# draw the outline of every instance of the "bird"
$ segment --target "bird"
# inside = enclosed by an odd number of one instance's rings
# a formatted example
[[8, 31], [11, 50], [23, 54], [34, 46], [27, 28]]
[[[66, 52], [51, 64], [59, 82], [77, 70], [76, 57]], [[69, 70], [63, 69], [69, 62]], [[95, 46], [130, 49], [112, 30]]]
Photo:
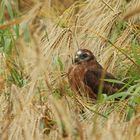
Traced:
[[112, 74], [108, 72], [97, 62], [96, 58], [90, 50], [86, 49], [78, 49], [75, 54], [73, 63], [72, 64], [69, 68], [68, 71], [68, 79], [71, 89], [77, 93], [82, 96], [85, 96], [96, 100], [98, 96], [100, 86], [101, 86], [102, 83], [102, 93], [109, 95], [111, 95], [115, 93], [123, 87], [122, 84], [116, 83], [112, 83], [103, 79], [108, 79], [117, 80]]

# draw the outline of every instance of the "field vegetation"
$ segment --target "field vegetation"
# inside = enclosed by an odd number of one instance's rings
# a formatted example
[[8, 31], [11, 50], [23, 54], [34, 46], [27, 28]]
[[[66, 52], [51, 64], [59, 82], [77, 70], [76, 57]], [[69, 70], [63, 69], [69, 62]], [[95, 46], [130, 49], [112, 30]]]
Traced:
[[[97, 140], [140, 140], [140, 0], [0, 0], [0, 139], [3, 140]], [[67, 77], [68, 69], [72, 62], [74, 54], [78, 48], [86, 48], [92, 51], [102, 66], [117, 77], [117, 81], [110, 81], [124, 84], [126, 91], [119, 91], [115, 94], [110, 96], [103, 95], [95, 102], [79, 96], [71, 90]], [[119, 97], [121, 100], [114, 100]], [[131, 97], [126, 99], [126, 95]]]

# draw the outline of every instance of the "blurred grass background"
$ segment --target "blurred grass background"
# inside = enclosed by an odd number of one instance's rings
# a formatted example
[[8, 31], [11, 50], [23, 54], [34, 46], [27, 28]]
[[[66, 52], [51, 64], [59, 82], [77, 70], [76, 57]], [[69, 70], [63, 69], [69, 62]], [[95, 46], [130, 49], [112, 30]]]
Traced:
[[[17, 140], [21, 139], [34, 140], [69, 140], [73, 139], [78, 140], [86, 140], [97, 139], [102, 140], [106, 139], [115, 140], [139, 140], [140, 136], [140, 65], [140, 4], [139, 0], [95, 0], [16, 0], [1, 0], [0, 3], [0, 139], [5, 140]], [[86, 48], [92, 50], [97, 59], [108, 71], [112, 73], [121, 81], [118, 82], [124, 82], [127, 89], [125, 92], [120, 92], [108, 97], [104, 95], [96, 104], [73, 93], [69, 86], [67, 79], [67, 71], [72, 62], [74, 52], [79, 48]], [[124, 100], [126, 94], [132, 95], [129, 99]], [[121, 101], [114, 101], [115, 97], [120, 97]]]

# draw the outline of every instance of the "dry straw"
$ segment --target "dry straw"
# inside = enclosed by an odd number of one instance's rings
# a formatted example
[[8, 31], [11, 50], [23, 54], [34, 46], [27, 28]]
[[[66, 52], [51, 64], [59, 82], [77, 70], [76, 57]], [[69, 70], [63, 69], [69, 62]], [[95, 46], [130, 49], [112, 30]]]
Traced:
[[[131, 45], [134, 33], [133, 31], [134, 27], [132, 24], [123, 19], [130, 19], [134, 17], [133, 23], [137, 22], [140, 9], [139, 0], [132, 0], [128, 3], [124, 0], [110, 0], [106, 1], [102, 0], [92, 0], [75, 2], [74, 0], [66, 1], [60, 0], [52, 1], [43, 0], [45, 2], [31, 1], [26, 5], [26, 0], [22, 1], [24, 2], [18, 4], [23, 7], [21, 12], [22, 16], [18, 18], [0, 25], [0, 29], [5, 29], [16, 24], [20, 24], [20, 38], [16, 42], [16, 46], [11, 60], [7, 60], [6, 56], [2, 55], [0, 65], [4, 79], [0, 80], [0, 102], [0, 140], [73, 140], [88, 140], [95, 139], [102, 140], [106, 139], [111, 140], [139, 140], [140, 134], [140, 120], [139, 113], [136, 108], [136, 115], [130, 121], [126, 121], [128, 105], [128, 101], [112, 102], [108, 102], [95, 104], [76, 95], [72, 96], [73, 92], [69, 87], [66, 75], [69, 66], [72, 62], [73, 55], [77, 48], [87, 48], [93, 51], [99, 62], [117, 77], [118, 76], [122, 78], [126, 76], [129, 68], [136, 65], [134, 60], [131, 55], [132, 51]], [[25, 84], [19, 87], [16, 83], [8, 81], [8, 77], [11, 71], [11, 70], [7, 65], [7, 61], [11, 64], [11, 68], [20, 68], [19, 71], [22, 71], [23, 77]], [[25, 42], [24, 37], [24, 30], [25, 23], [28, 23], [30, 31], [30, 42]], [[12, 59], [15, 64], [13, 66]]]

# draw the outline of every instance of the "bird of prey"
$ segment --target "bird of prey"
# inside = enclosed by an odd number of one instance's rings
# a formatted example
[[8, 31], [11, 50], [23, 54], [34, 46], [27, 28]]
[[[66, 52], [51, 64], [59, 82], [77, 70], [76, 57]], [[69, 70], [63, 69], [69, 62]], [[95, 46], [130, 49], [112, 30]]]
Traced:
[[91, 51], [87, 49], [79, 49], [75, 54], [74, 62], [73, 63], [70, 67], [68, 71], [68, 79], [71, 87], [74, 91], [79, 93], [82, 96], [88, 96], [89, 98], [96, 99], [99, 91], [100, 86], [102, 86], [102, 93], [109, 95], [111, 95], [118, 91], [118, 90], [122, 88], [122, 84], [114, 83], [114, 84], [106, 80], [106, 81], [103, 79], [111, 79], [115, 80], [116, 78], [110, 73], [103, 69], [103, 68], [97, 61], [95, 57]]

